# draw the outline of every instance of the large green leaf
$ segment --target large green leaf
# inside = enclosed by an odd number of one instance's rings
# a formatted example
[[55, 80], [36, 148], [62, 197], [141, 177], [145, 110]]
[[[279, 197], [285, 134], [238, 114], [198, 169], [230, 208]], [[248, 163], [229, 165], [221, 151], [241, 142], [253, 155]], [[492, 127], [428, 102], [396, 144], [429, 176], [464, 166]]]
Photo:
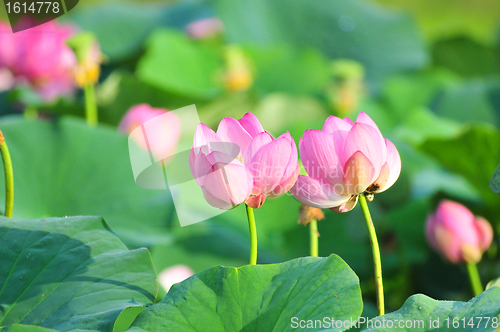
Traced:
[[395, 72], [422, 67], [429, 59], [420, 36], [410, 17], [399, 13], [392, 12], [376, 4], [357, 0], [326, 0], [320, 1], [298, 0], [277, 0], [273, 1], [259, 0], [234, 1], [230, 0], [217, 0], [217, 7], [219, 14], [225, 25], [225, 33], [229, 41], [235, 43], [257, 43], [266, 45], [287, 43], [300, 47], [309, 46], [317, 48], [332, 58], [350, 58], [360, 62], [367, 68], [367, 78], [370, 84], [378, 84], [388, 75]]
[[209, 330], [213, 332], [224, 331], [289, 331], [296, 330], [291, 327], [293, 317], [300, 319], [322, 319], [326, 317], [334, 317], [338, 319], [357, 319], [363, 310], [358, 278], [343, 260], [335, 255], [326, 258], [316, 258], [310, 257], [297, 259], [280, 264], [245, 266], [238, 269], [233, 268], [215, 267], [195, 275], [181, 283], [173, 286], [163, 301], [147, 309], [140, 314], [129, 331], [205, 331]]
[[409, 111], [420, 108], [429, 106], [436, 97], [440, 91], [449, 86], [455, 86], [462, 80], [459, 76], [451, 71], [444, 68], [433, 68], [427, 70], [397, 75], [393, 75], [385, 81], [382, 93], [384, 102], [390, 107], [390, 113], [397, 120], [405, 120]]
[[77, 11], [71, 11], [67, 18], [85, 30], [94, 32], [98, 38], [103, 52], [113, 61], [122, 60], [140, 52], [143, 43], [151, 31], [160, 26], [167, 26], [181, 28], [188, 23], [197, 19], [211, 15], [212, 11], [211, 6], [205, 2], [199, 1], [184, 1], [184, 2], [172, 5], [161, 3], [116, 3], [101, 4], [97, 6], [79, 8]]
[[411, 12], [417, 19], [421, 29], [429, 40], [436, 40], [453, 36], [467, 36], [492, 44], [496, 42], [498, 37], [498, 13], [500, 10], [500, 3], [496, 0], [484, 0], [479, 3], [469, 2], [462, 2], [458, 5], [456, 1], [452, 0], [444, 0], [440, 1], [428, 0], [412, 1], [390, 0], [375, 0], [378, 2], [400, 10]]
[[[172, 202], [168, 191], [142, 189], [136, 185], [131, 169], [127, 138], [117, 133], [115, 128], [104, 126], [90, 129], [82, 119], [62, 118], [56, 122], [29, 121], [16, 117], [0, 120], [0, 127], [8, 143], [13, 162], [15, 194], [14, 217], [26, 219], [73, 215], [100, 215], [105, 218], [113, 230], [128, 243], [134, 245], [145, 245], [160, 239], [165, 241], [167, 234], [167, 222], [174, 212]], [[4, 190], [0, 194], [0, 201], [4, 201]], [[0, 179], [0, 188], [4, 182], [3, 175]]]
[[430, 138], [450, 138], [456, 136], [462, 128], [458, 122], [445, 118], [439, 117], [434, 113], [425, 108], [416, 108], [416, 109], [408, 111], [403, 123], [395, 128], [394, 133], [395, 135], [408, 142], [417, 145]]
[[368, 323], [367, 328], [362, 331], [392, 332], [398, 328], [400, 324], [408, 324], [409, 329], [403, 327], [402, 331], [441, 331], [439, 332], [452, 331], [494, 331], [499, 325], [499, 320], [500, 306], [498, 300], [500, 297], [500, 288], [494, 287], [472, 299], [468, 302], [442, 301], [438, 301], [421, 294], [411, 296], [405, 303], [402, 308], [395, 312], [374, 319]]
[[435, 65], [446, 67], [456, 72], [465, 77], [474, 77], [487, 76], [500, 73], [500, 52], [498, 48], [489, 47], [467, 37], [461, 36], [439, 41], [433, 46], [433, 61]]
[[0, 327], [0, 331], [5, 332], [53, 332], [57, 330], [54, 330], [41, 327], [28, 325], [13, 324], [5, 327]]
[[497, 75], [491, 78], [485, 79], [475, 79], [459, 84], [451, 85], [443, 90], [442, 94], [436, 99], [431, 107], [437, 114], [463, 122], [467, 121], [474, 123], [481, 122], [495, 124], [500, 127], [500, 79]]
[[266, 92], [284, 91], [293, 94], [316, 94], [323, 90], [327, 84], [330, 77], [330, 69], [326, 57], [320, 52], [313, 48], [297, 50], [283, 45], [270, 47], [249, 47], [248, 52], [252, 60], [256, 72], [255, 87]]
[[498, 206], [498, 197], [493, 193], [489, 187], [491, 176], [495, 170], [500, 159], [500, 132], [494, 128], [487, 126], [472, 126], [471, 128], [457, 137], [450, 139], [429, 139], [421, 146], [422, 150], [435, 158], [452, 171], [462, 174], [472, 185], [476, 187], [485, 200], [492, 206]]
[[148, 38], [146, 55], [139, 61], [137, 72], [138, 77], [147, 83], [171, 93], [198, 98], [204, 98], [208, 99], [214, 97], [221, 91], [221, 85], [222, 81], [217, 80], [218, 71], [221, 65], [221, 59], [217, 48], [211, 45], [198, 43], [190, 40], [182, 33], [171, 30], [157, 30]]
[[121, 311], [126, 308], [150, 304], [154, 301], [157, 291], [156, 276], [148, 249], [140, 249], [129, 251], [116, 235], [112, 233], [102, 218], [96, 217], [76, 217], [29, 220], [17, 220], [1, 217], [0, 222], [0, 303], [0, 327], [15, 324], [35, 325], [62, 331], [110, 331]]

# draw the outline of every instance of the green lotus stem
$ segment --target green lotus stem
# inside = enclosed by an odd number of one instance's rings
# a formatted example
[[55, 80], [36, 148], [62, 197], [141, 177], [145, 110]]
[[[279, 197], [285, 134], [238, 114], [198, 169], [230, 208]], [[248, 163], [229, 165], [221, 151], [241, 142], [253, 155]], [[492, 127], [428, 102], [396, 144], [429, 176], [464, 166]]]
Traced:
[[317, 220], [313, 219], [310, 223], [309, 225], [310, 229], [310, 256], [314, 257], [318, 257], [318, 237]]
[[479, 273], [477, 267], [476, 263], [471, 262], [466, 264], [472, 289], [474, 294], [474, 296], [476, 296], [483, 292], [483, 287], [481, 282]]
[[86, 117], [88, 125], [92, 127], [97, 125], [98, 123], [98, 114], [96, 98], [94, 84], [90, 83], [87, 83], [84, 88], [85, 100], [86, 113]]
[[12, 218], [13, 214], [14, 194], [14, 183], [12, 163], [10, 154], [6, 142], [0, 130], [0, 142], [1, 140], [0, 149], [4, 165], [5, 181], [6, 192], [5, 199], [5, 216], [11, 218]]
[[246, 210], [249, 224], [250, 240], [250, 265], [256, 265], [257, 261], [257, 234], [254, 214], [253, 210], [250, 206], [246, 205]]
[[380, 254], [380, 251], [376, 234], [372, 219], [370, 214], [365, 196], [362, 193], [359, 197], [360, 204], [367, 226], [370, 239], [373, 257], [375, 277], [376, 290], [378, 315], [380, 316], [385, 314], [384, 299], [383, 287], [382, 270]]

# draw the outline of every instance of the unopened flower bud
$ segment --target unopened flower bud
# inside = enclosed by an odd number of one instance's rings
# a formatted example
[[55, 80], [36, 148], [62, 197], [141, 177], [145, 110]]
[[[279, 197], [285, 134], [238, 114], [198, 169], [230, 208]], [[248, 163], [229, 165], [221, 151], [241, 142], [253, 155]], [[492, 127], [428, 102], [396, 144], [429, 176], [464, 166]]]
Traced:
[[475, 216], [464, 206], [458, 203], [447, 200], [440, 203], [435, 213], [427, 219], [426, 230], [427, 239], [433, 248], [444, 256], [453, 263], [463, 262], [464, 263], [476, 263], [480, 261], [483, 253], [488, 249], [492, 242], [493, 236], [493, 231], [491, 225], [484, 218]]

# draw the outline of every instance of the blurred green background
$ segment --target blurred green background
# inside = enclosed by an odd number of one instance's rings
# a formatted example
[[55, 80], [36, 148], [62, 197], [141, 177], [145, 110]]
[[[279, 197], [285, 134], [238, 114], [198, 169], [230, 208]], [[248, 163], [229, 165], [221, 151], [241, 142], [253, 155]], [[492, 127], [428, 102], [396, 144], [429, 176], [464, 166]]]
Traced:
[[[472, 297], [465, 268], [448, 263], [430, 250], [424, 235], [425, 219], [443, 197], [458, 201], [490, 221], [497, 232], [494, 243], [478, 265], [484, 283], [500, 276], [499, 234], [500, 230], [500, 197], [489, 189], [489, 181], [500, 160], [500, 2], [496, 0], [467, 1], [329, 0], [244, 0], [125, 2], [85, 1], [63, 19], [95, 33], [107, 58], [97, 89], [101, 126], [92, 130], [83, 123], [84, 107], [82, 95], [41, 107], [41, 112], [57, 116], [53, 122], [28, 121], [16, 114], [23, 110], [10, 93], [0, 94], [1, 128], [12, 150], [16, 180], [15, 216], [21, 218], [100, 213], [129, 247], [149, 246], [157, 272], [176, 264], [186, 264], [197, 272], [214, 265], [240, 266], [247, 263], [249, 243], [246, 216], [242, 206], [195, 226], [179, 227], [169, 192], [136, 188], [129, 164], [126, 138], [115, 132], [117, 123], [131, 106], [142, 102], [171, 110], [195, 103], [202, 121], [214, 128], [225, 115], [238, 118], [252, 111], [275, 137], [289, 130], [297, 143], [305, 128], [320, 129], [328, 115], [356, 117], [361, 110], [371, 115], [385, 136], [393, 141], [402, 156], [402, 175], [390, 190], [376, 196], [371, 208], [381, 245], [388, 312], [399, 308], [409, 295], [420, 292], [438, 299], [466, 300]], [[368, 316], [375, 296], [369, 239], [358, 207], [344, 216], [325, 211], [326, 219], [318, 223], [320, 255], [339, 254], [360, 277]], [[259, 242], [259, 263], [280, 262], [308, 254], [308, 229], [297, 224], [299, 203], [288, 194], [280, 198], [268, 200], [256, 213]], [[187, 24], [206, 17], [220, 17], [225, 31], [209, 38], [192, 40], [184, 31]], [[4, 7], [0, 6], [0, 17], [5, 17]]]

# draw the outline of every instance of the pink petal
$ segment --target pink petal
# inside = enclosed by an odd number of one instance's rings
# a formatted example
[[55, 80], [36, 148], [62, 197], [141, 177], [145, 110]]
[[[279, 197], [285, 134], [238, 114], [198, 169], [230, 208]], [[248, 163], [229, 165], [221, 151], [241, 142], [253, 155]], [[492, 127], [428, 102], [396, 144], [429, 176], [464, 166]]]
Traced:
[[212, 151], [211, 153], [207, 155], [207, 158], [209, 162], [213, 165], [219, 162], [230, 164], [236, 164], [241, 166], [243, 164], [237, 159], [235, 158], [238, 156], [232, 156], [222, 152], [218, 151]]
[[[290, 188], [294, 185], [298, 176], [299, 168], [297, 147], [293, 138], [288, 131], [287, 132], [278, 137], [278, 139], [284, 138], [289, 141], [291, 149], [291, 154], [289, 155], [289, 159], [280, 182], [279, 186], [273, 190], [273, 196], [278, 196], [288, 192]], [[279, 190], [275, 190], [279, 187]]]
[[478, 235], [480, 248], [482, 252], [486, 251], [490, 246], [492, 242], [493, 238], [493, 230], [491, 224], [485, 219], [481, 217], [476, 217], [475, 221], [475, 225]]
[[447, 229], [451, 231], [455, 238], [457, 238], [463, 243], [467, 243], [473, 246], [479, 246], [479, 239], [474, 225], [475, 217], [470, 210], [461, 204], [447, 200], [443, 200], [439, 205], [436, 211], [436, 218], [442, 226], [446, 227]]
[[212, 151], [211, 146], [210, 148], [211, 143], [218, 142], [222, 142], [218, 135], [209, 127], [203, 123], [199, 123], [196, 128], [193, 142], [193, 146], [195, 149], [196, 154], [201, 150], [204, 154], [208, 154]]
[[272, 142], [274, 140], [272, 136], [268, 133], [266, 132], [262, 132], [255, 136], [251, 142], [247, 147], [243, 156], [243, 163], [248, 162], [249, 165], [254, 156], [261, 147], [267, 144]]
[[356, 205], [358, 200], [358, 196], [351, 196], [346, 202], [336, 207], [331, 208], [329, 209], [336, 213], [343, 213], [351, 211]]
[[343, 119], [333, 116], [329, 116], [325, 122], [322, 131], [326, 132], [330, 134], [331, 134], [337, 131], [342, 131], [347, 133], [352, 127], [353, 123], [350, 123]]
[[383, 192], [389, 188], [395, 183], [399, 176], [401, 171], [401, 161], [400, 156], [394, 144], [387, 139], [385, 139], [387, 150], [387, 162], [383, 166], [381, 170], [380, 175], [374, 183], [379, 188], [374, 192]]
[[256, 209], [261, 207], [264, 203], [267, 195], [261, 194], [257, 196], [252, 196], [245, 201], [246, 204], [252, 208]]
[[264, 132], [264, 130], [262, 126], [256, 116], [251, 113], [246, 113], [243, 117], [242, 119], [238, 120], [239, 122], [246, 131], [253, 137], [257, 136], [260, 133]]
[[204, 196], [208, 203], [213, 206], [221, 209], [228, 210], [233, 208], [242, 203], [250, 196], [252, 189], [252, 175], [244, 166], [232, 164], [216, 163], [211, 169], [201, 180], [203, 184], [202, 188]]
[[342, 184], [343, 180], [342, 167], [339, 160], [334, 142], [333, 136], [323, 131], [308, 129], [304, 133], [299, 143], [299, 149], [302, 162], [309, 176], [323, 180], [333, 186], [338, 184]]
[[[256, 195], [262, 193], [266, 194], [271, 192], [274, 188], [280, 184], [284, 175], [290, 172], [289, 167], [290, 160], [293, 156], [295, 151], [295, 158], [297, 158], [296, 149], [293, 148], [289, 136], [283, 135], [275, 140], [261, 147], [253, 157], [250, 162], [244, 160], [246, 167], [250, 169], [254, 177], [254, 187], [253, 194]], [[290, 171], [293, 173], [294, 169]]]
[[[300, 169], [297, 161], [297, 164], [293, 173], [287, 178], [282, 180], [280, 184], [274, 188], [272, 192], [268, 194], [268, 196], [273, 197], [277, 197], [282, 195], [286, 193], [291, 190], [291, 189], [295, 184], [297, 180], [299, 173]], [[290, 170], [294, 166], [289, 166]]]
[[197, 155], [195, 152], [195, 148], [193, 147], [190, 152], [189, 159], [189, 164], [191, 172], [198, 185], [202, 186], [202, 181], [203, 177], [212, 167], [212, 165], [204, 154], [200, 151]]
[[222, 141], [235, 143], [239, 146], [242, 154], [244, 153], [248, 145], [251, 141], [252, 137], [242, 126], [238, 121], [230, 117], [226, 117], [221, 121], [217, 130], [217, 134]]
[[290, 192], [297, 200], [306, 205], [318, 208], [330, 208], [338, 206], [349, 200], [350, 196], [345, 196], [337, 194], [333, 188], [332, 188], [326, 183], [321, 180], [310, 177], [309, 176], [299, 175], [296, 183]]
[[339, 118], [334, 116], [329, 116], [324, 124], [322, 131], [328, 133], [332, 135], [334, 140], [336, 155], [340, 156], [345, 139], [347, 135], [353, 124], [349, 118], [350, 123], [344, 119]]
[[351, 118], [345, 117], [344, 116], [343, 121], [351, 125], [352, 126], [353, 126], [355, 122], [350, 119]]
[[370, 162], [374, 168], [374, 178], [371, 179], [371, 183], [376, 180], [384, 163], [386, 162], [387, 150], [385, 142], [378, 129], [363, 123], [355, 123], [349, 132], [345, 140], [340, 157], [340, 161], [342, 165], [346, 165], [347, 162], [355, 152], [360, 151]]
[[450, 230], [439, 224], [433, 229], [433, 231], [436, 244], [436, 250], [447, 258], [450, 262], [456, 263], [462, 261], [462, 254], [461, 245], [460, 241], [456, 238]]
[[360, 123], [364, 123], [370, 125], [380, 131], [378, 127], [372, 119], [364, 112], [360, 112], [357, 117], [356, 122]]
[[375, 169], [369, 159], [360, 151], [356, 151], [352, 156], [346, 163], [344, 167], [344, 185], [346, 191], [340, 193], [351, 195], [358, 195], [364, 192], [370, 185], [373, 181], [375, 176], [376, 176]]
[[387, 184], [390, 177], [390, 169], [387, 162], [382, 166], [382, 167], [379, 175], [375, 182], [367, 188], [367, 191], [373, 193], [378, 193], [384, 191], [388, 189]]
[[[378, 127], [374, 121], [364, 112], [360, 112], [356, 120], [357, 123], [362, 123], [367, 124], [375, 128], [378, 133], [380, 139], [381, 138], [383, 141], [383, 136], [380, 131]], [[383, 150], [384, 156], [383, 154], [383, 158], [385, 161], [387, 157], [385, 153], [386, 150]]]

